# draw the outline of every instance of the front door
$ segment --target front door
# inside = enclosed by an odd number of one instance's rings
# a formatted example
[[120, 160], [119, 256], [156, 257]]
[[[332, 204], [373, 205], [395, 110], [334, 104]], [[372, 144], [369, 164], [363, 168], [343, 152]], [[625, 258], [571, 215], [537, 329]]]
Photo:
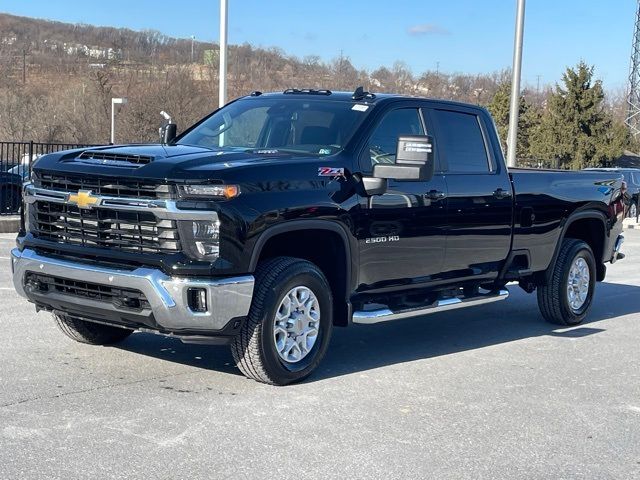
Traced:
[[[360, 264], [359, 291], [391, 290], [395, 287], [419, 287], [434, 280], [442, 271], [445, 255], [447, 188], [443, 174], [436, 174], [431, 181], [389, 181], [386, 194], [360, 198], [360, 212], [357, 229], [360, 252]], [[360, 163], [364, 174], [370, 174], [375, 163], [394, 163], [398, 137], [402, 135], [424, 135], [427, 129], [418, 108], [396, 108], [386, 113], [373, 129]]]
[[447, 278], [459, 280], [468, 278], [485, 279], [495, 278], [509, 253], [511, 244], [511, 229], [513, 202], [510, 178], [502, 162], [495, 158], [484, 117], [478, 109], [444, 106], [430, 109], [427, 116], [435, 128], [436, 146], [443, 164], [448, 192], [448, 205], [447, 214], [449, 225], [447, 235], [444, 273]]

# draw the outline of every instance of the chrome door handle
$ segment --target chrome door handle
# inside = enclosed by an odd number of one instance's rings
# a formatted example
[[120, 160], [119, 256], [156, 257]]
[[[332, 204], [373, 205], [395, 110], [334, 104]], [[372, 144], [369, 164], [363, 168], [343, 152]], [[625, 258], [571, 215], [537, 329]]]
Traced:
[[431, 190], [423, 195], [425, 197], [431, 200], [441, 200], [445, 198], [447, 196], [445, 192], [435, 190]]
[[493, 196], [498, 199], [503, 199], [511, 197], [511, 191], [507, 190], [503, 190], [502, 188], [499, 188], [493, 192]]

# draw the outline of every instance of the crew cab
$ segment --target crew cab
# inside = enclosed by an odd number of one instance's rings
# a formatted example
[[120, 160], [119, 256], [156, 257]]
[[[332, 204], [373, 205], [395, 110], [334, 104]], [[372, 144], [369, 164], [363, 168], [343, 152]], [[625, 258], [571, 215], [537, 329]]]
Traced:
[[62, 331], [75, 340], [93, 345], [120, 342], [136, 330], [176, 336], [186, 343], [229, 344], [239, 369], [247, 376], [263, 383], [283, 385], [304, 379], [318, 366], [329, 344], [332, 328], [394, 320], [507, 299], [507, 284], [516, 282], [529, 293], [536, 290], [541, 314], [549, 322], [575, 326], [585, 318], [593, 301], [596, 282], [605, 279], [606, 264], [621, 258], [624, 185], [621, 175], [610, 172], [568, 172], [506, 168], [495, 127], [487, 111], [477, 106], [439, 100], [370, 93], [358, 88], [354, 93], [291, 89], [281, 93], [255, 93], [229, 103], [175, 137], [173, 124], [166, 126], [161, 144], [108, 146], [53, 153], [40, 158], [33, 167], [32, 182], [24, 187], [24, 223], [11, 258], [15, 288], [39, 309], [51, 312]]

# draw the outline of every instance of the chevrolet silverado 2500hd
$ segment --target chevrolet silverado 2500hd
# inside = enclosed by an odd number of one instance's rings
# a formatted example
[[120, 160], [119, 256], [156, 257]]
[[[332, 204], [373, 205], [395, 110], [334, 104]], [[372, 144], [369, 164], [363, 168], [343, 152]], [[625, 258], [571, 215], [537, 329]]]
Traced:
[[58, 325], [70, 338], [93, 345], [119, 342], [138, 329], [176, 336], [186, 343], [229, 343], [238, 366], [245, 375], [261, 382], [283, 385], [303, 379], [317, 367], [327, 348], [333, 327], [387, 321], [501, 300], [509, 296], [505, 284], [517, 281], [528, 293], [537, 290], [539, 308], [546, 321], [575, 326], [585, 318], [593, 301], [596, 282], [605, 279], [606, 264], [621, 258], [624, 182], [615, 172], [568, 172], [506, 168], [492, 119], [484, 109], [460, 103], [366, 92], [359, 88], [353, 93], [293, 89], [271, 94], [252, 93], [221, 108], [174, 138], [171, 129], [162, 144], [110, 146], [61, 152], [43, 156], [33, 167], [32, 181], [24, 188], [24, 223], [11, 258], [15, 288], [40, 310], [51, 311]]

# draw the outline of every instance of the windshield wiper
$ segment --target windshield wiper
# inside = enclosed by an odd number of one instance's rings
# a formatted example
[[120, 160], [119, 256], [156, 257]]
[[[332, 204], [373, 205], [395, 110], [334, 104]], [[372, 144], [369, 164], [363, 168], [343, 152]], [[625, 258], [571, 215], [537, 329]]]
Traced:
[[191, 147], [202, 148], [212, 151], [220, 151], [224, 149], [220, 147], [212, 147], [204, 145], [193, 144], [179, 143], [174, 144], [176, 145], [187, 146]]

